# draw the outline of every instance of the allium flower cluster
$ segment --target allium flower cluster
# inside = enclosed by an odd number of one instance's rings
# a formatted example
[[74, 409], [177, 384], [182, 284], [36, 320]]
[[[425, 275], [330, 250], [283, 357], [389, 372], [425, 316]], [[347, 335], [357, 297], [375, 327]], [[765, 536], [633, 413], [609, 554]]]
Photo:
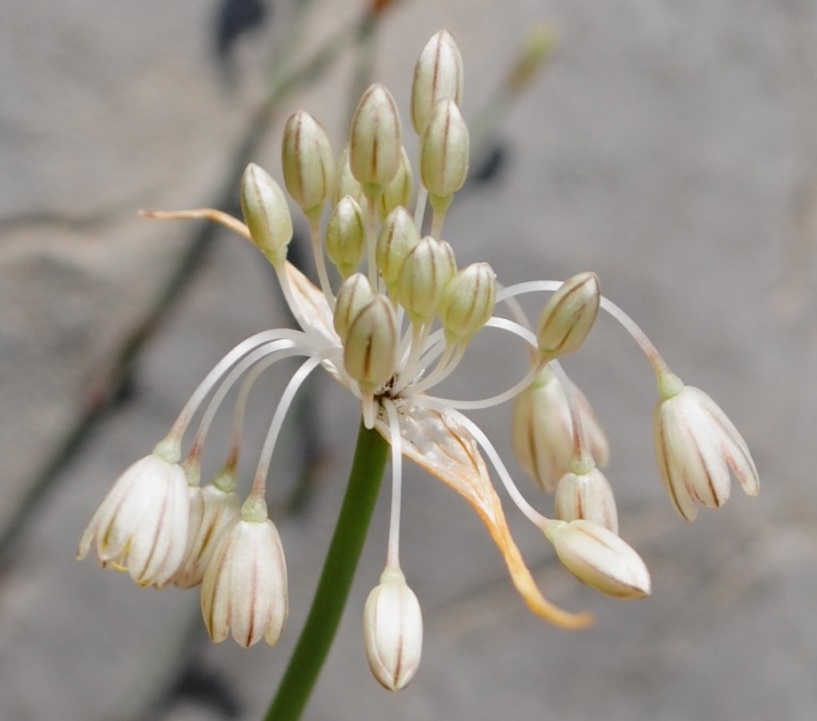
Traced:
[[[612, 486], [599, 468], [608, 461], [609, 446], [586, 398], [566, 376], [559, 359], [580, 349], [602, 308], [619, 321], [644, 351], [657, 376], [660, 398], [655, 416], [655, 440], [660, 473], [681, 516], [691, 521], [698, 503], [719, 507], [729, 495], [731, 468], [748, 494], [758, 493], [758, 475], [744, 440], [715, 403], [701, 391], [683, 385], [634, 322], [601, 294], [597, 275], [585, 271], [563, 282], [539, 280], [501, 287], [487, 262], [458, 267], [454, 247], [441, 237], [446, 213], [467, 176], [470, 132], [460, 110], [464, 63], [452, 36], [443, 30], [429, 40], [415, 67], [411, 98], [411, 123], [419, 138], [419, 186], [402, 143], [403, 126], [395, 100], [385, 87], [375, 84], [364, 93], [352, 120], [346, 147], [336, 154], [323, 127], [305, 111], [294, 114], [285, 124], [281, 165], [285, 187], [308, 221], [319, 288], [286, 260], [294, 226], [283, 190], [269, 174], [253, 163], [245, 171], [239, 192], [244, 222], [214, 210], [147, 214], [167, 218], [207, 218], [225, 224], [256, 245], [273, 266], [299, 329], [272, 329], [249, 338], [227, 354], [204, 379], [155, 451], [125, 471], [94, 515], [79, 544], [80, 559], [94, 546], [102, 565], [127, 570], [140, 586], [201, 586], [201, 605], [206, 628], [216, 643], [230, 634], [242, 646], [278, 642], [287, 614], [287, 574], [280, 536], [266, 512], [265, 487], [278, 434], [296, 392], [311, 372], [321, 367], [359, 401], [365, 427], [377, 429], [391, 445], [393, 491], [386, 568], [365, 606], [364, 637], [369, 664], [378, 682], [395, 691], [409, 683], [419, 667], [423, 627], [420, 603], [406, 581], [398, 555], [403, 456], [416, 463], [454, 489], [472, 505], [501, 552], [512, 581], [532, 611], [565, 628], [586, 626], [590, 617], [558, 609], [541, 594], [512, 537], [488, 465], [513, 502], [543, 533], [566, 568], [587, 584], [615, 598], [642, 598], [650, 593], [650, 576], [642, 559], [621, 537]], [[457, 369], [473, 338], [485, 329], [504, 334], [529, 365], [527, 372], [494, 397], [462, 400], [439, 397], [434, 389]], [[293, 355], [305, 359], [288, 384], [273, 415], [248, 496], [240, 504], [236, 480], [244, 409], [253, 383], [264, 370]], [[513, 400], [512, 440], [520, 463], [544, 493], [555, 493], [555, 518], [544, 517], [522, 494], [489, 438], [463, 411], [492, 407]], [[212, 419], [237, 381], [232, 440], [225, 462], [210, 484], [200, 486], [200, 458]], [[515, 298], [528, 293], [550, 293], [536, 325], [530, 323]], [[194, 418], [200, 419], [182, 462], [183, 441]], [[432, 211], [426, 231], [426, 206]]]

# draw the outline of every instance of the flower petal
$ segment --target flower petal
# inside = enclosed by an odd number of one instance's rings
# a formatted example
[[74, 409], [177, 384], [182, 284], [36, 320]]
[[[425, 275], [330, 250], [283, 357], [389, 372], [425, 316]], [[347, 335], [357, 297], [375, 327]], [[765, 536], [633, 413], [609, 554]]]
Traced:
[[[437, 477], [456, 491], [468, 501], [482, 520], [503, 556], [514, 584], [530, 609], [538, 615], [561, 627], [575, 629], [587, 626], [592, 622], [592, 614], [575, 614], [562, 610], [543, 597], [510, 533], [499, 498], [494, 489], [485, 463], [471, 434], [456, 421], [435, 410], [414, 406], [409, 414], [398, 413], [403, 446], [403, 455]], [[388, 439], [388, 424], [378, 420], [377, 430]]]
[[702, 407], [709, 415], [721, 437], [722, 449], [728, 464], [734, 471], [744, 491], [751, 496], [757, 495], [759, 491], [759, 481], [758, 472], [747, 444], [740, 433], [722, 409], [704, 392], [696, 388], [692, 388]]

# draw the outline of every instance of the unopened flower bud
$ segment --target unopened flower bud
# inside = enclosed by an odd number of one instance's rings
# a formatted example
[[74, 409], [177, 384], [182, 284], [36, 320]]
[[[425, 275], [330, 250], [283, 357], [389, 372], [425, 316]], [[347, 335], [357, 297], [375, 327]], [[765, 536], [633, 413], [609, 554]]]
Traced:
[[634, 549], [609, 529], [591, 521], [581, 519], [567, 522], [557, 520], [549, 521], [543, 529], [546, 536], [552, 543], [562, 564], [584, 583], [612, 597], [624, 599], [640, 599], [650, 594], [651, 586], [649, 572], [644, 562]]
[[342, 343], [345, 343], [350, 325], [360, 311], [374, 299], [375, 293], [365, 275], [361, 273], [356, 273], [348, 277], [341, 286], [337, 295], [333, 318], [333, 325]]
[[469, 134], [467, 126], [456, 103], [450, 99], [443, 99], [433, 107], [428, 123], [420, 141], [420, 173], [423, 184], [428, 189], [430, 200], [435, 210], [440, 206], [443, 210], [449, 205], [453, 196], [463, 185], [467, 176], [469, 161]]
[[447, 243], [425, 236], [407, 256], [400, 269], [397, 284], [397, 293], [400, 304], [404, 306], [412, 323], [418, 325], [428, 322], [433, 318], [442, 299], [445, 288], [456, 271], [453, 252]]
[[210, 560], [202, 583], [201, 606], [204, 623], [213, 642], [222, 642], [230, 632], [236, 642], [247, 649], [262, 639], [274, 646], [280, 637], [288, 613], [287, 574], [283, 550], [278, 532], [273, 523], [267, 518], [265, 508], [261, 514], [256, 512], [264, 503], [251, 504], [251, 498], [242, 506], [241, 519], [233, 527]]
[[360, 206], [352, 197], [346, 194], [336, 206], [329, 220], [326, 230], [326, 248], [328, 257], [336, 266], [342, 278], [346, 279], [356, 270], [362, 259], [365, 251], [365, 220]]
[[398, 206], [386, 217], [379, 234], [376, 249], [376, 265], [387, 287], [392, 292], [396, 285], [401, 267], [407, 256], [421, 240], [420, 233], [410, 213], [403, 206]]
[[482, 329], [492, 315], [495, 303], [496, 291], [495, 273], [488, 263], [480, 262], [469, 265], [456, 273], [447, 284], [438, 310], [438, 314], [448, 342], [468, 342]]
[[412, 680], [418, 669], [421, 657], [423, 629], [421, 608], [417, 597], [407, 584], [400, 569], [387, 568], [381, 576], [380, 584], [371, 591], [366, 602], [364, 612], [364, 638], [367, 657], [372, 672], [379, 683], [389, 690], [394, 691], [402, 689]]
[[330, 197], [335, 180], [334, 157], [329, 139], [323, 127], [310, 115], [302, 110], [289, 117], [284, 129], [282, 147], [282, 169], [287, 190], [307, 216], [320, 212], [323, 204]]
[[334, 191], [332, 197], [333, 201], [336, 205], [347, 195], [351, 196], [359, 205], [365, 217], [368, 211], [368, 202], [360, 182], [356, 179], [352, 173], [349, 160], [349, 146], [347, 144], [336, 166], [336, 178]]
[[[517, 396], [514, 406], [512, 431], [514, 448], [521, 465], [544, 492], [554, 491], [558, 481], [568, 470], [573, 451], [573, 429], [567, 396], [561, 382], [551, 370], [545, 368], [536, 377], [529, 387]], [[569, 391], [575, 394], [587, 446], [598, 465], [605, 466], [609, 457], [609, 446], [605, 435], [595, 416], [589, 402], [581, 391], [574, 386]]]
[[603, 526], [618, 535], [618, 520], [615, 499], [609, 481], [598, 468], [594, 467], [583, 473], [568, 472], [559, 480], [555, 495], [555, 505], [556, 515], [560, 520], [569, 521], [580, 519], [588, 520]]
[[696, 501], [708, 507], [719, 507], [729, 498], [731, 488], [730, 468], [747, 494], [753, 496], [759, 492], [758, 473], [747, 445], [739, 432], [718, 405], [704, 392], [694, 387], [684, 385], [676, 378], [680, 387], [679, 391], [659, 402], [654, 413], [653, 428], [658, 465], [663, 481], [678, 512], [685, 520], [692, 521], [697, 515]]
[[402, 145], [401, 136], [401, 125], [396, 103], [387, 89], [382, 84], [374, 84], [364, 92], [351, 121], [349, 145], [349, 157], [352, 174], [364, 186], [385, 186], [394, 178], [400, 165]]
[[597, 316], [600, 304], [600, 290], [597, 276], [591, 272], [582, 272], [566, 280], [558, 290], [551, 296], [541, 314], [538, 327], [537, 336], [540, 354], [550, 359], [578, 350], [589, 333]]
[[398, 206], [408, 207], [411, 201], [413, 190], [413, 176], [410, 161], [404, 147], [402, 147], [400, 163], [396, 175], [384, 188], [379, 200], [379, 216], [382, 221]]
[[373, 299], [357, 313], [350, 324], [344, 344], [344, 366], [348, 374], [359, 383], [363, 391], [370, 392], [390, 379], [396, 370], [398, 335], [396, 316], [391, 302], [384, 295], [376, 295]]
[[422, 51], [415, 67], [412, 88], [410, 112], [413, 128], [420, 135], [425, 129], [433, 107], [442, 99], [449, 98], [459, 105], [462, 100], [464, 71], [461, 54], [453, 37], [447, 30], [441, 30], [430, 39]]
[[286, 199], [280, 187], [264, 170], [254, 163], [250, 163], [244, 172], [241, 183], [240, 198], [242, 211], [252, 239], [255, 244], [276, 268], [286, 259], [287, 247], [293, 236], [293, 225]]

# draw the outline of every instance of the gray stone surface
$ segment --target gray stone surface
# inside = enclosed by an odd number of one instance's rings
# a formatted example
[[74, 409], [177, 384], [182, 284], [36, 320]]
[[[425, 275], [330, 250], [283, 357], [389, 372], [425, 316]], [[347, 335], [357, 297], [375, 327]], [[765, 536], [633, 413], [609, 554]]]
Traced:
[[[488, 259], [505, 283], [594, 269], [607, 294], [636, 317], [680, 375], [714, 395], [742, 430], [761, 470], [762, 496], [747, 500], [739, 491], [720, 513], [704, 512], [691, 527], [676, 517], [656, 476], [650, 438], [653, 380], [633, 344], [606, 318], [568, 369], [594, 402], [614, 445], [609, 475], [617, 490], [624, 537], [640, 550], [653, 573], [654, 597], [632, 605], [599, 598], [566, 577], [537, 533], [513, 517], [519, 541], [546, 592], [564, 607], [594, 610], [598, 623], [581, 634], [558, 631], [531, 617], [512, 589], [487, 533], [459, 498], [415, 468], [406, 469], [403, 566], [422, 602], [427, 626], [422, 669], [410, 689], [390, 697], [371, 679], [362, 649], [360, 618], [362, 603], [381, 570], [387, 534], [387, 499], [384, 493], [340, 635], [305, 717], [311, 719], [538, 719], [813, 719], [817, 654], [817, 486], [812, 482], [817, 386], [810, 380], [817, 352], [814, 244], [817, 230], [817, 5], [806, 0], [729, 0], [572, 2], [412, 2], [401, 3], [381, 26], [378, 71], [405, 110], [413, 61], [428, 36], [443, 25], [457, 36], [467, 65], [465, 115], [474, 118], [501, 77], [525, 31], [533, 22], [550, 21], [561, 36], [557, 60], [511, 110], [499, 134], [510, 154], [500, 179], [457, 200], [445, 229], [461, 263]], [[212, 3], [6, 0], [0, 12], [0, 447], [4, 464], [0, 527], [6, 528], [36, 473], [107, 370], [111, 353], [146, 307], [189, 235], [187, 225], [157, 226], [134, 216], [139, 207], [191, 207], [212, 199], [263, 91], [267, 59], [287, 36], [288, 6], [277, 1], [273, 24], [237, 47], [234, 82], [227, 85], [211, 54]], [[291, 619], [279, 649], [211, 646], [199, 622], [196, 593], [139, 591], [128, 579], [73, 560], [75, 543], [95, 505], [122, 468], [151, 449], [203, 374], [236, 342], [255, 331], [284, 323], [266, 267], [250, 246], [225, 236], [141, 361], [134, 399], [102, 426], [30, 518], [0, 576], [0, 721], [210, 720], [225, 716], [188, 698], [161, 710], [147, 703], [173, 681], [171, 666], [183, 647], [241, 698], [240, 719], [259, 718], [279, 678], [306, 612], [337, 508], [354, 440], [356, 405], [325, 378], [315, 383], [330, 462], [306, 513], [280, 522], [291, 582]], [[338, 145], [348, 107], [351, 60], [344, 57], [321, 83], [286, 102], [281, 116], [303, 106], [325, 121]], [[451, 395], [496, 382], [507, 360], [487, 341], [465, 365]], [[300, 55], [318, 47], [361, 3], [317, 1]], [[510, 459], [507, 408], [474, 416]], [[251, 443], [258, 443], [280, 386], [272, 382], [251, 409]], [[282, 499], [291, 483], [291, 458], [271, 480], [273, 498]], [[257, 159], [277, 175], [277, 145], [268, 143]]]

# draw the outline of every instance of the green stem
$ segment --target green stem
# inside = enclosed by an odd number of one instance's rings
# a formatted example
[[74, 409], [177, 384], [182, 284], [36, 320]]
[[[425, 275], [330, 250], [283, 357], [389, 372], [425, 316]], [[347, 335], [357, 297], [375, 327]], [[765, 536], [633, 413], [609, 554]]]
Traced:
[[310, 611], [282, 681], [265, 717], [265, 721], [296, 721], [303, 712], [332, 643], [344, 609], [367, 533], [388, 456], [389, 444], [375, 429], [366, 429], [361, 423], [355, 454], [346, 492]]

